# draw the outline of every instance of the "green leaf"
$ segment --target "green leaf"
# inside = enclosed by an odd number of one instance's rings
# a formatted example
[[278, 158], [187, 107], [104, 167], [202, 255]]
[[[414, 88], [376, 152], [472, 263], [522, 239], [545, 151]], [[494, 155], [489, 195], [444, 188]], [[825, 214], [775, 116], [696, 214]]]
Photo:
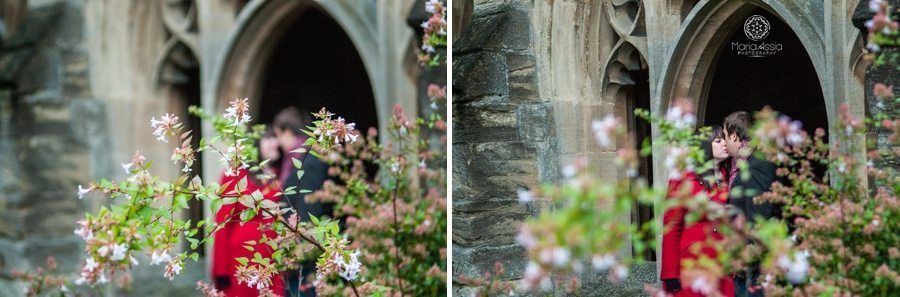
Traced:
[[240, 215], [240, 220], [241, 218], [242, 222], [246, 222], [254, 218], [257, 214], [255, 210], [253, 209], [245, 209]]
[[306, 189], [302, 189], [298, 192], [302, 194], [310, 193], [313, 191]]
[[308, 151], [304, 148], [303, 147], [290, 151], [290, 153], [295, 153], [300, 154], [305, 153]]
[[301, 180], [302, 180], [302, 176], [304, 175], [305, 171], [303, 170], [298, 170], [297, 173], [298, 181]]
[[249, 260], [245, 257], [239, 257], [234, 259], [242, 265], [247, 265]]
[[298, 169], [301, 169], [302, 167], [302, 162], [299, 160], [295, 158], [291, 158], [293, 162], [294, 167]]
[[190, 255], [190, 258], [196, 262], [198, 261], [199, 255], [197, 252], [195, 252]]
[[248, 181], [246, 176], [239, 181], [235, 189], [237, 190], [237, 193], [242, 193], [247, 189], [247, 185]]
[[224, 200], [225, 199], [214, 199], [210, 201], [210, 213], [214, 214], [218, 213], [219, 210], [223, 204]]
[[311, 221], [312, 221], [314, 225], [318, 226], [319, 224], [319, 219], [317, 217], [310, 213], [308, 213]]

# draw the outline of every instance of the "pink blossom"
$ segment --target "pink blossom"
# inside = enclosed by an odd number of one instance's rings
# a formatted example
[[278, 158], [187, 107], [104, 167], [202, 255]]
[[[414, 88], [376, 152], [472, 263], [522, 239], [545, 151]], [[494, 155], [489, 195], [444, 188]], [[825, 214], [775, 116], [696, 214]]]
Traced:
[[240, 98], [242, 99], [235, 98], [230, 103], [230, 107], [226, 109], [226, 113], [224, 114], [224, 118], [229, 121], [231, 125], [236, 126], [243, 125], [251, 121], [251, 117], [249, 114], [249, 98]]
[[617, 118], [610, 114], [608, 114], [601, 120], [594, 120], [592, 123], [592, 127], [596, 141], [602, 147], [608, 148], [612, 147], [612, 142], [615, 137], [618, 130], [621, 126], [621, 119]]
[[694, 107], [690, 100], [683, 98], [678, 98], [669, 108], [666, 115], [666, 120], [670, 123], [677, 129], [687, 129], [692, 127], [696, 122], [696, 116], [694, 113]]
[[157, 141], [168, 142], [167, 137], [175, 134], [175, 130], [179, 128], [178, 117], [167, 113], [162, 116], [161, 120], [156, 120], [155, 117], [151, 118], [151, 126], [154, 130], [153, 134], [157, 137]]
[[874, 85], [873, 90], [874, 95], [878, 98], [882, 100], [892, 100], [894, 97], [893, 90], [893, 86], [888, 86], [884, 84], [879, 82]]

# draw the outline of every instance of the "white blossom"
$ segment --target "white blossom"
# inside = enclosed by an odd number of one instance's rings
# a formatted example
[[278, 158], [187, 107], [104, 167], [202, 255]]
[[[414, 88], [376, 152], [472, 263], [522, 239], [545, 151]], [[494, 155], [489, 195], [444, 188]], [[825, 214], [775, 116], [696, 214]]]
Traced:
[[691, 112], [684, 110], [680, 104], [675, 104], [668, 109], [666, 116], [666, 120], [672, 124], [674, 128], [679, 129], [686, 129], [692, 127], [696, 122], [696, 116]]
[[520, 231], [517, 235], [517, 241], [521, 244], [527, 249], [533, 249], [537, 244], [537, 239], [528, 227], [523, 226]]
[[702, 293], [703, 295], [708, 296], [712, 295], [715, 290], [713, 286], [706, 277], [701, 276], [694, 279], [691, 285], [691, 290], [698, 293]]
[[344, 261], [344, 257], [342, 253], [337, 253], [336, 255], [335, 262], [338, 266], [340, 270], [339, 275], [345, 279], [351, 281], [355, 279], [360, 271], [361, 264], [358, 259], [360, 252], [357, 250], [349, 254], [350, 259], [348, 263]]
[[868, 4], [868, 7], [871, 12], [876, 13], [880, 11], [882, 6], [883, 2], [882, 0], [870, 0]]
[[602, 120], [594, 120], [592, 123], [592, 129], [594, 133], [595, 138], [597, 142], [601, 147], [610, 148], [613, 143], [612, 143], [615, 131], [620, 125], [620, 121], [611, 114], [607, 114]]
[[151, 119], [151, 128], [155, 129], [153, 133], [157, 138], [158, 141], [164, 142], [168, 142], [166, 136], [173, 131], [177, 123], [178, 117], [168, 113], [167, 113], [162, 116], [160, 120], [156, 120], [154, 116]]
[[83, 199], [83, 196], [93, 190], [93, 187], [85, 188], [82, 187], [82, 185], [79, 185], [78, 188], [78, 195], [79, 199]]
[[436, 11], [435, 7], [443, 4], [438, 0], [430, 0], [425, 3], [425, 10], [430, 13], [434, 14]]
[[155, 251], [151, 253], [151, 261], [150, 265], [158, 265], [165, 262], [169, 261], [172, 257], [166, 252], [168, 251], [163, 251], [159, 252]]
[[607, 270], [611, 267], [616, 263], [614, 256], [610, 254], [606, 254], [604, 255], [594, 255], [592, 258], [592, 264], [595, 269], [602, 272]]
[[176, 275], [180, 274], [183, 268], [183, 262], [177, 258], [174, 258], [169, 261], [165, 269], [165, 273], [164, 274], [165, 277], [169, 278], [169, 280], [173, 280]]
[[84, 269], [87, 271], [92, 271], [99, 267], [98, 263], [91, 257], [89, 257], [86, 259], [86, 263]]
[[577, 171], [574, 166], [570, 165], [567, 165], [562, 169], [562, 173], [565, 178], [573, 178]]
[[126, 245], [124, 244], [114, 244], [112, 252], [112, 256], [109, 258], [114, 261], [118, 261], [124, 259], [126, 255], [127, 250], [128, 250]]
[[102, 257], [107, 257], [107, 255], [109, 252], [109, 247], [108, 245], [104, 245], [97, 250], [98, 254]]
[[532, 201], [534, 197], [533, 196], [532, 192], [526, 189], [521, 189], [521, 188], [517, 190], [518, 201], [521, 203], [528, 203]]
[[131, 168], [133, 165], [133, 163], [122, 163], [122, 167], [126, 174], [130, 174], [131, 172]]
[[627, 268], [624, 266], [618, 265], [620, 266], [616, 266], [613, 270], [616, 276], [619, 280], [623, 280], [627, 277], [629, 273]]
[[568, 264], [570, 260], [571, 256], [571, 252], [566, 248], [562, 247], [558, 247], [553, 249], [551, 254], [552, 256], [552, 263], [557, 267], [561, 268]]
[[787, 280], [793, 284], [799, 284], [805, 281], [809, 268], [809, 264], [807, 258], [809, 254], [807, 250], [800, 252], [794, 253], [793, 257], [789, 257], [786, 255], [779, 256], [777, 263], [779, 267], [787, 271], [786, 276]]

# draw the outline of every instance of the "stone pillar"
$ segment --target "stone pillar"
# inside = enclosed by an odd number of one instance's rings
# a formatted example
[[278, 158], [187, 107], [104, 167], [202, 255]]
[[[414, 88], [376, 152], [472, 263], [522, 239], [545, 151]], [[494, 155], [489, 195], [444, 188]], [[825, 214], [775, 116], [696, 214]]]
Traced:
[[5, 39], [0, 54], [0, 126], [0, 296], [21, 296], [23, 287], [8, 280], [11, 270], [32, 271], [38, 266], [43, 266], [48, 256], [56, 257], [61, 272], [75, 275], [80, 268], [83, 242], [73, 232], [74, 222], [78, 220], [90, 199], [78, 200], [76, 193], [78, 184], [86, 185], [91, 178], [106, 173], [105, 169], [111, 167], [108, 160], [103, 158], [106, 137], [104, 104], [92, 98], [87, 78], [88, 58], [83, 42], [84, 21], [81, 1], [47, 1], [28, 7], [27, 15], [17, 32]]
[[507, 280], [520, 279], [526, 263], [524, 248], [514, 240], [521, 222], [536, 212], [537, 205], [518, 204], [516, 190], [543, 182], [555, 181], [557, 161], [552, 105], [538, 95], [535, 59], [532, 47], [533, 33], [530, 19], [531, 1], [482, 1], [475, 4], [470, 25], [454, 43], [453, 54], [453, 97], [451, 101], [454, 113], [453, 126], [453, 242], [453, 294], [464, 296], [471, 295], [473, 289], [457, 283], [460, 276], [479, 278], [492, 270], [495, 262], [501, 262], [507, 273], [500, 278]]

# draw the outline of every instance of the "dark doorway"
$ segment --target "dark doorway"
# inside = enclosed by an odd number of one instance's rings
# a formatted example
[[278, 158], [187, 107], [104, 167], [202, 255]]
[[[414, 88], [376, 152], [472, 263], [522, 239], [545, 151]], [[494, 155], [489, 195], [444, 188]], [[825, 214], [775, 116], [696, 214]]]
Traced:
[[377, 116], [373, 91], [362, 61], [349, 37], [333, 19], [318, 9], [310, 8], [301, 13], [275, 49], [269, 61], [260, 61], [268, 63], [265, 77], [263, 81], [257, 122], [269, 124], [277, 113], [288, 106], [294, 106], [304, 111], [315, 112], [324, 107], [330, 111], [356, 124], [361, 133], [366, 133], [369, 127], [378, 127]]
[[[725, 117], [732, 112], [742, 110], [753, 113], [760, 110], [767, 105], [780, 112], [802, 122], [805, 130], [811, 135], [818, 126], [828, 131], [827, 115], [821, 85], [811, 60], [803, 45], [792, 29], [777, 16], [762, 8], [758, 8], [741, 22], [718, 52], [707, 99], [703, 125], [721, 125]], [[750, 39], [744, 28], [745, 21], [755, 15], [762, 16], [771, 26], [766, 37], [756, 41]], [[781, 44], [781, 50], [771, 54], [754, 57], [754, 53], [741, 55], [740, 48], [747, 49], [740, 44], [761, 44]]]
[[[642, 60], [640, 69], [629, 71], [629, 74], [634, 83], [626, 88], [626, 105], [628, 124], [628, 130], [633, 133], [635, 149], [640, 152], [645, 144], [652, 147], [651, 136], [651, 125], [649, 121], [635, 116], [634, 110], [639, 108], [649, 112], [650, 108], [649, 72]], [[639, 203], [634, 203], [632, 210], [632, 221], [637, 223], [638, 227], [642, 227], [646, 224], [652, 224], [654, 216], [653, 206]], [[648, 155], [639, 157], [638, 170], [637, 175], [647, 180], [648, 185], [653, 185], [652, 156]], [[632, 254], [646, 261], [656, 261], [656, 252], [654, 246], [649, 246], [639, 254], [634, 248]], [[654, 234], [648, 229], [641, 229], [641, 235], [644, 239], [653, 238]]]

